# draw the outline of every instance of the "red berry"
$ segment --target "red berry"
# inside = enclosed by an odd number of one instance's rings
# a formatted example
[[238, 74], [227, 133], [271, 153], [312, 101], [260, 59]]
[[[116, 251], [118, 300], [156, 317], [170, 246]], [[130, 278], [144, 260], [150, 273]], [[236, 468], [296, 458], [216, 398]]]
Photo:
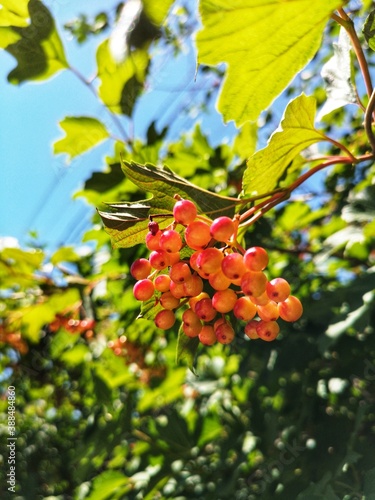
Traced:
[[261, 247], [252, 247], [247, 250], [244, 255], [244, 261], [247, 268], [251, 271], [261, 271], [265, 269], [267, 265], [269, 260], [268, 255], [265, 249]]
[[215, 331], [215, 335], [216, 335], [218, 341], [222, 344], [228, 344], [232, 342], [235, 336], [235, 333], [233, 328], [228, 322], [224, 322], [217, 327]]
[[174, 314], [173, 311], [165, 309], [165, 310], [160, 311], [156, 316], [154, 320], [155, 325], [159, 328], [165, 330], [169, 329], [170, 328], [174, 325], [176, 319]]
[[179, 252], [182, 246], [182, 240], [180, 235], [177, 231], [173, 230], [166, 230], [162, 232], [159, 243], [160, 248], [170, 253], [174, 253]]
[[190, 299], [189, 300], [189, 305], [192, 310], [195, 311], [196, 304], [201, 300], [207, 298], [209, 298], [209, 296], [206, 292], [202, 292], [197, 296], [195, 296]]
[[196, 220], [188, 225], [185, 231], [185, 238], [187, 245], [191, 248], [195, 250], [200, 250], [206, 247], [211, 240], [210, 229], [209, 225], [202, 221]]
[[149, 260], [152, 267], [157, 270], [161, 270], [164, 269], [169, 266], [170, 262], [170, 260], [167, 252], [163, 250], [153, 250], [149, 256]]
[[151, 272], [152, 268], [150, 261], [144, 258], [140, 258], [133, 262], [133, 263], [130, 268], [130, 272], [133, 278], [137, 280], [146, 279]]
[[256, 306], [258, 315], [262, 320], [267, 321], [275, 321], [278, 319], [279, 315], [278, 307], [276, 302], [271, 300], [265, 305], [260, 305]]
[[237, 300], [237, 295], [231, 288], [226, 289], [228, 290], [218, 291], [213, 295], [212, 300], [212, 305], [218, 312], [223, 313], [227, 313], [233, 309], [235, 304]]
[[183, 283], [190, 279], [191, 277], [191, 271], [189, 265], [185, 262], [183, 260], [172, 265], [171, 269], [170, 267], [169, 275], [172, 281], [176, 283]]
[[176, 298], [170, 291], [163, 293], [160, 298], [160, 303], [164, 309], [172, 310], [179, 306], [179, 302], [180, 304], [180, 299]]
[[290, 293], [290, 285], [285, 279], [281, 278], [276, 278], [267, 283], [266, 292], [270, 299], [276, 302], [280, 302], [285, 301], [289, 297]]
[[221, 264], [222, 270], [225, 276], [231, 280], [236, 280], [240, 278], [244, 275], [247, 270], [244, 263], [243, 256], [238, 253], [232, 253], [225, 256]]
[[139, 281], [134, 285], [133, 289], [133, 293], [135, 298], [140, 301], [146, 301], [150, 299], [153, 295], [154, 293], [154, 285], [152, 281], [148, 279], [144, 279]]
[[190, 297], [194, 297], [200, 294], [203, 290], [203, 282], [201, 278], [197, 275], [192, 275], [191, 278], [186, 281], [183, 286], [185, 292], [185, 296]]
[[256, 305], [252, 303], [248, 296], [238, 298], [234, 306], [233, 311], [235, 317], [239, 319], [244, 321], [248, 321], [254, 318], [256, 314], [257, 310]]
[[162, 234], [162, 231], [158, 230], [155, 234], [151, 232], [147, 233], [145, 238], [145, 242], [148, 249], [152, 251], [153, 250], [157, 250], [160, 248], [159, 245], [160, 238]]
[[208, 280], [212, 288], [216, 290], [226, 290], [231, 284], [232, 283], [230, 279], [225, 276], [221, 269], [217, 272], [209, 275]]
[[195, 307], [195, 311], [199, 318], [204, 321], [207, 322], [213, 320], [217, 313], [217, 311], [213, 308], [212, 304], [212, 300], [208, 298], [205, 298], [196, 303]]
[[191, 325], [189, 325], [185, 323], [182, 324], [182, 328], [185, 334], [189, 337], [197, 337], [200, 333], [202, 329], [202, 325], [199, 321], [199, 323], [195, 323]]
[[156, 290], [161, 292], [165, 292], [169, 291], [171, 279], [170, 279], [169, 275], [163, 274], [161, 274], [154, 279], [154, 285]]
[[229, 240], [233, 234], [235, 229], [235, 225], [232, 219], [226, 216], [222, 216], [215, 219], [211, 226], [210, 232], [212, 237], [216, 240], [221, 242], [225, 242]]
[[263, 272], [249, 271], [244, 274], [241, 280], [241, 288], [245, 295], [257, 297], [261, 295], [266, 291], [267, 279], [266, 275]]
[[150, 221], [148, 225], [149, 232], [153, 234], [151, 235], [156, 235], [159, 230], [159, 226], [157, 222], [153, 221]]
[[291, 295], [284, 301], [278, 303], [279, 314], [282, 319], [289, 322], [293, 322], [298, 320], [302, 315], [303, 311], [303, 307], [300, 301], [297, 297]]
[[247, 337], [248, 337], [253, 340], [260, 338], [257, 332], [257, 327], [259, 323], [259, 321], [255, 320], [250, 320], [246, 325], [244, 330]]
[[185, 292], [184, 283], [176, 283], [173, 281], [171, 281], [170, 284], [170, 291], [172, 294], [174, 296], [179, 299], [185, 297]]
[[197, 267], [198, 266], [199, 270], [205, 273], [210, 274], [217, 272], [221, 269], [221, 263], [224, 257], [222, 251], [216, 248], [212, 247], [211, 248], [207, 248], [201, 251], [197, 257], [196, 262]]
[[183, 199], [176, 202], [173, 209], [173, 214], [175, 221], [183, 225], [187, 225], [194, 221], [197, 215], [197, 209], [195, 205], [192, 201]]
[[260, 320], [257, 325], [256, 329], [258, 336], [263, 340], [268, 341], [272, 341], [276, 339], [279, 333], [280, 329], [278, 323], [275, 321], [266, 321]]
[[199, 334], [199, 339], [203, 344], [208, 345], [213, 345], [217, 340], [214, 330], [214, 328], [210, 325], [206, 325], [204, 326], [203, 326]]

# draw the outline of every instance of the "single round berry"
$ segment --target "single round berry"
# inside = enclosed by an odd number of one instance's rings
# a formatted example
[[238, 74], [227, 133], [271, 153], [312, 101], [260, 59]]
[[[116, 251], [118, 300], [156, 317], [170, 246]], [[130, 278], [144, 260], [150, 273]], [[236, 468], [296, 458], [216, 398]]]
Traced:
[[203, 282], [200, 276], [193, 274], [191, 278], [184, 282], [184, 286], [185, 296], [188, 297], [194, 297], [200, 294], [203, 290]]
[[153, 295], [154, 293], [154, 285], [152, 281], [148, 279], [144, 279], [139, 281], [134, 285], [133, 290], [133, 294], [136, 299], [140, 301], [146, 301], [150, 299]]
[[268, 341], [272, 341], [276, 339], [279, 333], [280, 329], [279, 324], [275, 321], [266, 321], [260, 320], [257, 325], [256, 329], [258, 336], [263, 340]]
[[226, 289], [228, 290], [218, 291], [213, 295], [212, 300], [212, 305], [217, 312], [223, 313], [227, 313], [233, 309], [237, 300], [237, 294], [231, 288]]
[[151, 220], [148, 225], [148, 229], [151, 234], [152, 232], [152, 235], [156, 235], [157, 234], [159, 230], [159, 226], [157, 222]]
[[187, 245], [191, 248], [195, 250], [201, 250], [207, 246], [211, 239], [210, 230], [210, 226], [204, 222], [197, 219], [188, 225], [185, 231], [185, 238]]
[[183, 225], [187, 225], [194, 221], [197, 216], [197, 209], [195, 205], [192, 201], [183, 199], [176, 202], [173, 209], [173, 215], [176, 222]]
[[235, 230], [235, 225], [232, 219], [226, 216], [222, 216], [215, 219], [212, 224], [210, 231], [212, 238], [218, 241], [223, 242], [230, 240]]
[[256, 246], [250, 248], [245, 252], [244, 257], [244, 261], [247, 268], [251, 271], [260, 271], [264, 270], [267, 266], [269, 260], [268, 255], [265, 249], [261, 247]]
[[203, 250], [198, 255], [196, 260], [196, 264], [199, 270], [205, 273], [210, 274], [217, 272], [221, 269], [221, 263], [224, 257], [223, 253], [219, 249], [214, 247], [210, 247]]
[[253, 304], [249, 297], [245, 296], [237, 299], [235, 304], [233, 310], [235, 317], [243, 321], [249, 321], [255, 317], [257, 310], [256, 304]]
[[175, 319], [175, 314], [170, 310], [164, 309], [157, 314], [154, 320], [155, 325], [159, 328], [165, 330], [169, 329], [170, 328], [174, 325], [176, 318]]
[[173, 264], [171, 268], [170, 267], [169, 275], [172, 281], [176, 283], [183, 283], [190, 279], [191, 277], [191, 271], [189, 266], [186, 262], [182, 261], [180, 261], [174, 264]]
[[247, 337], [253, 340], [260, 338], [257, 332], [257, 327], [259, 323], [259, 321], [255, 320], [250, 320], [246, 325], [244, 331]]
[[158, 230], [155, 234], [152, 232], [148, 232], [146, 235], [145, 239], [145, 243], [148, 249], [151, 251], [160, 249], [159, 244], [162, 233], [162, 231]]
[[176, 298], [170, 291], [163, 293], [160, 298], [160, 303], [164, 309], [172, 310], [179, 306], [179, 302], [180, 304], [180, 299]]
[[281, 278], [276, 278], [267, 283], [266, 292], [270, 299], [276, 302], [280, 302], [285, 301], [289, 297], [291, 289], [289, 283], [285, 279]]
[[164, 269], [169, 266], [170, 262], [169, 258], [168, 253], [163, 250], [153, 250], [149, 256], [149, 260], [152, 267], [157, 270], [161, 270]]
[[258, 297], [266, 291], [267, 279], [266, 275], [263, 272], [249, 271], [244, 274], [241, 280], [241, 288], [246, 296], [251, 296]]
[[202, 292], [197, 296], [193, 296], [193, 297], [189, 299], [189, 305], [192, 310], [195, 311], [196, 304], [201, 300], [204, 299], [209, 298], [209, 297], [208, 293], [204, 292]]
[[217, 328], [216, 327], [215, 333], [217, 340], [222, 344], [227, 344], [231, 343], [234, 339], [235, 336], [235, 332], [232, 326], [227, 322], [220, 324]]
[[200, 323], [200, 319], [198, 315], [190, 308], [189, 308], [185, 310], [182, 316], [182, 321], [186, 324], [190, 326], [197, 323]]
[[140, 258], [133, 262], [130, 268], [130, 272], [133, 278], [137, 280], [139, 280], [147, 278], [151, 272], [152, 268], [151, 264], [150, 264], [149, 260], [148, 260], [144, 258]]
[[303, 311], [303, 307], [300, 301], [297, 297], [291, 295], [284, 301], [278, 303], [279, 314], [282, 319], [289, 322], [293, 322], [298, 320], [302, 315]]
[[194, 338], [192, 337], [197, 337], [200, 333], [202, 329], [203, 325], [199, 322], [191, 325], [189, 325], [185, 323], [182, 324], [182, 329], [185, 334], [189, 337]]
[[217, 340], [214, 330], [214, 328], [210, 325], [206, 325], [204, 326], [203, 326], [199, 334], [199, 338], [200, 342], [206, 345], [213, 345]]
[[159, 243], [160, 248], [164, 250], [169, 253], [175, 253], [179, 251], [182, 247], [182, 240], [180, 235], [177, 231], [173, 230], [166, 230], [162, 232]]
[[226, 290], [231, 284], [232, 283], [230, 279], [225, 276], [221, 269], [217, 272], [209, 275], [208, 280], [211, 286], [214, 290]]
[[161, 292], [165, 292], [169, 291], [171, 279], [170, 279], [169, 275], [165, 274], [161, 274], [154, 279], [154, 285], [156, 290]]
[[271, 300], [265, 305], [260, 305], [256, 306], [258, 315], [262, 320], [267, 321], [275, 321], [278, 319], [279, 315], [278, 306], [276, 302]]
[[204, 321], [208, 322], [214, 319], [217, 313], [217, 311], [213, 308], [212, 304], [212, 300], [208, 298], [205, 298], [196, 303], [195, 307], [195, 311], [199, 318]]
[[238, 253], [232, 253], [225, 256], [221, 264], [222, 270], [225, 276], [231, 280], [235, 280], [239, 279], [244, 275], [247, 270], [244, 263], [243, 256]]

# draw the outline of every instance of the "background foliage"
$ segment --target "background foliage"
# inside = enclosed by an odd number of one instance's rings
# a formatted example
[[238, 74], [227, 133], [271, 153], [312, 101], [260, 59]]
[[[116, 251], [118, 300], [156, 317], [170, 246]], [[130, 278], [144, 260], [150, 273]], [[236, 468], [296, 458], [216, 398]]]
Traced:
[[[374, 63], [372, 2], [244, 1], [200, 0], [198, 14], [192, 1], [129, 1], [118, 6], [115, 25], [111, 25], [112, 13], [100, 12], [91, 24], [84, 14], [64, 27], [80, 42], [107, 30], [109, 37], [96, 48], [97, 75], [91, 82], [68, 62], [56, 23], [45, 5], [38, 0], [0, 1], [0, 43], [15, 59], [15, 68], [7, 75], [10, 84], [33, 80], [44, 81], [62, 71], [72, 71], [108, 111], [106, 123], [93, 116], [67, 116], [60, 121], [63, 137], [55, 139], [54, 152], [73, 158], [106, 141], [109, 149], [105, 167], [94, 173], [77, 195], [99, 210], [84, 238], [92, 250], [83, 256], [79, 247], [62, 247], [51, 255], [47, 248], [2, 248], [0, 254], [0, 353], [2, 393], [1, 484], [6, 484], [6, 387], [17, 387], [17, 498], [134, 499], [349, 499], [375, 498], [375, 336], [374, 242], [375, 234], [374, 140], [371, 127], [374, 108], [371, 78]], [[283, 324], [281, 336], [273, 344], [247, 340], [241, 324], [236, 325], [237, 340], [230, 346], [199, 347], [194, 372], [176, 362], [177, 331], [160, 332], [148, 319], [138, 319], [139, 305], [132, 296], [131, 262], [147, 253], [143, 245], [149, 214], [170, 213], [175, 192], [195, 200], [205, 214], [215, 209], [227, 213], [257, 205], [246, 201], [251, 195], [266, 199], [270, 190], [270, 210], [253, 211], [261, 216], [243, 232], [244, 245], [263, 245], [270, 253], [269, 277], [284, 275], [304, 304], [304, 316], [295, 324]], [[201, 117], [209, 116], [216, 101], [225, 120], [234, 120], [238, 127], [224, 140], [202, 132], [198, 119], [191, 129], [172, 122], [164, 130], [150, 122], [145, 139], [129, 134], [135, 110], [155, 74], [152, 61], [161, 52], [174, 60], [178, 72], [179, 54], [193, 38], [197, 47], [199, 81], [204, 82], [204, 92], [194, 93], [184, 115], [198, 110]], [[239, 206], [222, 196], [239, 197]], [[339, 24], [351, 34], [351, 44]], [[131, 8], [131, 28], [126, 23]]]

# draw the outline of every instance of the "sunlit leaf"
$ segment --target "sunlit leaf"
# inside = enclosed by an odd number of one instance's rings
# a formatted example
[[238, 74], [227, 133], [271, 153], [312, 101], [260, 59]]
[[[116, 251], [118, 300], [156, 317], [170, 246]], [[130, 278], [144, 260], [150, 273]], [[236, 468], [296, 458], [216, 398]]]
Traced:
[[223, 114], [225, 121], [234, 120], [238, 126], [249, 120], [254, 121], [284, 89], [293, 78], [311, 59], [319, 48], [324, 28], [332, 12], [343, 4], [340, 0], [330, 0], [322, 2], [306, 0], [287, 0], [281, 2], [277, 0], [237, 0], [230, 2], [222, 0], [200, 0], [200, 10], [203, 26], [197, 37], [198, 53], [198, 62], [202, 64], [216, 65], [220, 63], [227, 63], [226, 76], [218, 103], [219, 111]]
[[82, 116], [78, 117], [70, 116], [65, 118], [59, 123], [65, 133], [65, 137], [59, 140], [54, 143], [54, 154], [67, 153], [71, 159], [87, 151], [97, 145], [110, 136], [104, 124], [95, 118]]
[[0, 26], [26, 27], [29, 21], [29, 17], [28, 6], [29, 0], [1, 0], [0, 19]]
[[6, 47], [7, 51], [17, 59], [17, 67], [10, 72], [8, 76], [8, 80], [15, 85], [27, 80], [43, 80], [49, 78], [62, 69], [67, 68], [68, 64], [65, 58], [64, 49], [55, 27], [54, 21], [48, 9], [39, 0], [30, 0], [28, 5], [30, 20], [30, 24], [25, 27], [14, 27], [13, 30], [18, 34], [20, 38]]
[[97, 54], [98, 77], [100, 82], [99, 91], [99, 96], [105, 105], [113, 112], [130, 115], [137, 97], [142, 89], [149, 62], [149, 55], [147, 50], [141, 49], [134, 50], [122, 63], [117, 63], [111, 55], [107, 39], [98, 47]]
[[316, 101], [314, 97], [308, 96], [302, 94], [290, 102], [287, 107], [279, 127], [271, 136], [267, 146], [250, 157], [247, 163], [247, 167], [243, 179], [243, 194], [245, 197], [255, 194], [262, 194], [268, 192], [277, 187], [279, 179], [283, 176], [288, 167], [304, 149], [317, 142], [325, 140], [324, 134], [315, 129], [314, 122], [316, 107]]

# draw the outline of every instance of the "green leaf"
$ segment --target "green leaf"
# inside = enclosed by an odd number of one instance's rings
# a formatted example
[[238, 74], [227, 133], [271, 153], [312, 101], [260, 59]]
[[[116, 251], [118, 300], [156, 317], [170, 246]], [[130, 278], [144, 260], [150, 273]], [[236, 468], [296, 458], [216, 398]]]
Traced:
[[314, 124], [314, 120], [316, 108], [316, 98], [302, 94], [290, 102], [287, 107], [279, 127], [271, 136], [267, 146], [249, 158], [243, 179], [243, 196], [245, 197], [257, 194], [262, 194], [273, 190], [278, 184], [279, 179], [284, 175], [289, 166], [303, 150], [315, 143], [326, 139], [324, 134], [315, 129]]
[[144, 81], [147, 71], [149, 63], [149, 55], [146, 49], [138, 49], [134, 51], [126, 58], [124, 62], [118, 63], [114, 60], [109, 49], [108, 40], [106, 40], [98, 47], [97, 54], [98, 77], [100, 81], [99, 92], [99, 96], [103, 102], [112, 112], [125, 114], [130, 116], [136, 99], [143, 88]]
[[319, 48], [323, 31], [332, 12], [345, 2], [337, 0], [327, 0], [323, 2], [306, 0], [236, 0], [229, 2], [222, 0], [200, 0], [200, 10], [203, 26], [197, 37], [198, 53], [198, 60], [200, 64], [216, 65], [220, 63], [227, 63], [226, 77], [221, 92], [218, 105], [219, 110], [226, 121], [235, 120], [238, 127], [248, 120], [254, 121], [286, 87], [293, 78], [311, 59]]
[[[144, 243], [145, 236], [148, 231], [149, 215], [155, 216], [155, 220], [160, 223], [160, 227], [165, 227], [173, 221], [172, 212], [175, 201], [174, 196], [177, 194], [184, 198], [194, 201], [198, 208], [199, 212], [216, 217], [223, 215], [232, 216], [237, 200], [221, 196], [198, 187], [175, 174], [167, 168], [157, 167], [150, 164], [143, 165], [133, 162], [123, 162], [122, 167], [126, 176], [142, 190], [153, 195], [150, 199], [134, 203], [125, 202], [107, 204], [111, 212], [98, 211], [112, 239], [114, 248], [123, 247], [129, 247], [139, 243]], [[163, 217], [169, 214], [171, 217]], [[163, 216], [158, 219], [157, 215]]]
[[375, 10], [372, 10], [366, 19], [365, 23], [362, 30], [365, 38], [369, 46], [372, 50], [375, 50]]
[[111, 499], [116, 500], [122, 497], [134, 487], [131, 481], [123, 473], [112, 470], [108, 470], [95, 477], [91, 493], [86, 498], [86, 500], [107, 500]]
[[159, 0], [156, 2], [153, 0], [143, 0], [143, 7], [145, 12], [147, 16], [153, 23], [157, 25], [161, 25], [165, 17], [166, 17], [171, 6], [174, 2], [174, 0]]
[[[18, 66], [9, 73], [8, 77], [9, 83], [18, 84], [28, 80], [41, 80], [49, 78], [59, 71], [68, 67], [61, 41], [55, 27], [53, 19], [48, 9], [38, 0], [30, 0], [28, 6], [30, 20], [30, 24], [25, 27], [19, 27], [21, 21], [17, 21], [16, 26], [12, 26], [13, 31], [18, 35], [19, 39], [5, 47], [8, 52], [16, 58]], [[8, 39], [11, 38], [8, 32]]]
[[352, 81], [352, 72], [350, 52], [351, 48], [349, 37], [345, 29], [341, 27], [338, 43], [334, 43], [334, 56], [322, 67], [321, 74], [325, 83], [327, 96], [328, 98], [319, 112], [316, 119], [319, 120], [326, 115], [335, 110], [347, 104], [352, 104], [357, 102], [355, 90]]
[[65, 137], [55, 142], [53, 150], [54, 154], [67, 153], [71, 159], [87, 151], [109, 137], [109, 134], [105, 126], [97, 119], [89, 117], [77, 117], [67, 116], [59, 123], [66, 135]]
[[0, 19], [0, 25], [1, 27], [5, 26], [24, 27], [28, 26], [28, 0], [1, 0]]
[[176, 352], [176, 363], [188, 366], [194, 373], [194, 368], [195, 358], [199, 343], [199, 337], [189, 337], [182, 331], [182, 324], [179, 330], [178, 337]]

